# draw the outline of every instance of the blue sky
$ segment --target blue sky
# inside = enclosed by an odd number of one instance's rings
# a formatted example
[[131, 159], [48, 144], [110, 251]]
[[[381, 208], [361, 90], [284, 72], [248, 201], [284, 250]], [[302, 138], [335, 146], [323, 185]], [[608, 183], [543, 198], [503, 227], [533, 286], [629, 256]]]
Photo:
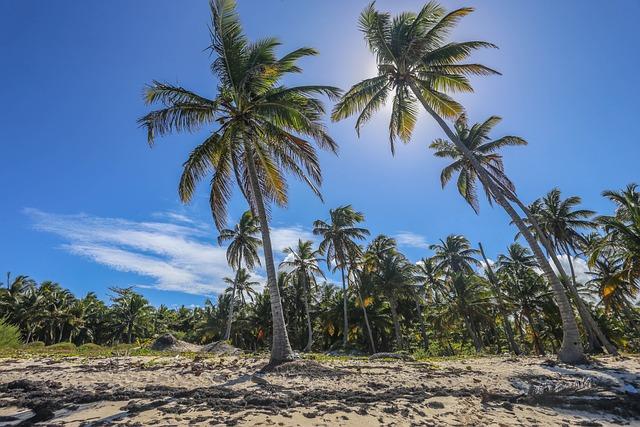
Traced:
[[[3, 82], [0, 112], [0, 270], [58, 281], [79, 295], [92, 290], [105, 297], [108, 287], [135, 285], [155, 304], [198, 304], [222, 288], [220, 278], [227, 274], [223, 248], [217, 247], [208, 209], [206, 183], [190, 206], [180, 205], [176, 191], [182, 161], [204, 133], [166, 137], [150, 150], [135, 120], [147, 111], [140, 98], [143, 85], [153, 79], [179, 84], [211, 97], [217, 85], [208, 68], [208, 6], [205, 0], [30, 1], [0, 1], [0, 76]], [[640, 12], [640, 2], [550, 1], [521, 2], [489, 0], [478, 2], [445, 0], [446, 8], [474, 5], [477, 12], [464, 19], [452, 37], [457, 40], [482, 39], [496, 43], [501, 49], [478, 53], [474, 58], [501, 71], [504, 76], [475, 79], [476, 93], [458, 97], [476, 122], [494, 113], [505, 118], [494, 135], [516, 134], [529, 140], [529, 147], [509, 149], [505, 157], [508, 171], [524, 200], [529, 202], [557, 185], [566, 194], [582, 195], [586, 207], [606, 213], [612, 207], [600, 197], [601, 191], [640, 181], [640, 151], [637, 133], [639, 41], [636, 18]], [[278, 250], [309, 234], [312, 220], [326, 217], [328, 209], [348, 202], [364, 212], [371, 232], [397, 236], [406, 255], [415, 260], [428, 254], [427, 244], [452, 233], [464, 233], [474, 244], [481, 240], [492, 258], [514, 239], [505, 214], [484, 204], [478, 217], [460, 198], [453, 187], [441, 190], [438, 176], [444, 164], [426, 149], [429, 142], [442, 134], [426, 116], [421, 116], [412, 142], [391, 158], [386, 131], [389, 112], [380, 112], [357, 139], [351, 120], [329, 125], [330, 132], [340, 145], [340, 157], [322, 154], [324, 205], [301, 185], [291, 181], [289, 209], [274, 211], [273, 224]], [[302, 46], [316, 47], [321, 56], [304, 60], [305, 73], [288, 82], [328, 84], [345, 88], [375, 72], [374, 62], [357, 30], [357, 16], [368, 2], [357, 0], [239, 0], [242, 20], [249, 37], [277, 36], [283, 40], [283, 52]], [[423, 2], [404, 0], [379, 0], [378, 8], [392, 11], [417, 10]], [[231, 215], [237, 218], [246, 207], [239, 197], [232, 204]]]

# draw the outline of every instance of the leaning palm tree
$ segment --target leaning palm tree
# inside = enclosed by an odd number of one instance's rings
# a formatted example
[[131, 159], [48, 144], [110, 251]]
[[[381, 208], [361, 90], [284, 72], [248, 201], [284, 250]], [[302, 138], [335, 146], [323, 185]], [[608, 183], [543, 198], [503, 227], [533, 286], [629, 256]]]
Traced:
[[326, 95], [332, 98], [341, 94], [338, 88], [317, 85], [286, 87], [281, 82], [285, 76], [302, 71], [296, 62], [301, 58], [317, 54], [311, 47], [298, 49], [278, 58], [274, 50], [280, 43], [276, 38], [267, 38], [251, 43], [242, 31], [234, 0], [212, 0], [211, 51], [214, 58], [211, 68], [218, 80], [218, 92], [214, 98], [208, 98], [178, 86], [155, 82], [145, 88], [145, 101], [149, 104], [162, 103], [162, 108], [141, 118], [139, 122], [147, 129], [149, 144], [153, 143], [156, 137], [175, 132], [194, 131], [208, 125], [216, 125], [210, 135], [192, 151], [185, 163], [179, 186], [179, 194], [182, 201], [188, 203], [193, 197], [197, 183], [212, 173], [210, 184], [210, 204], [214, 221], [218, 229], [223, 229], [227, 219], [227, 208], [235, 181], [260, 225], [273, 321], [273, 342], [270, 360], [275, 363], [294, 357], [287, 334], [276, 277], [268, 219], [269, 205], [285, 206], [287, 202], [287, 184], [285, 174], [290, 173], [306, 182], [317, 196], [322, 179], [319, 161], [315, 148], [308, 139], [314, 140], [320, 148], [336, 152], [338, 146], [327, 133], [321, 121], [324, 111], [322, 103], [315, 95]]
[[[493, 180], [500, 183], [511, 191], [515, 191], [515, 187], [505, 173], [502, 157], [497, 151], [508, 146], [520, 146], [528, 144], [525, 140], [516, 136], [505, 136], [495, 140], [489, 139], [489, 134], [495, 125], [501, 121], [500, 117], [492, 116], [483, 122], [469, 126], [465, 113], [461, 114], [454, 123], [454, 129], [460, 140], [473, 155], [476, 160]], [[447, 158], [455, 160], [441, 171], [441, 184], [443, 188], [452, 178], [454, 174], [458, 173], [457, 184], [458, 191], [474, 210], [477, 214], [479, 210], [479, 204], [477, 193], [478, 172], [467, 158], [461, 154], [455, 144], [447, 140], [439, 138], [433, 141], [430, 146], [436, 157]], [[492, 204], [492, 195], [486, 187], [488, 201]]]
[[432, 2], [424, 6], [417, 14], [406, 12], [394, 18], [390, 14], [377, 11], [373, 3], [364, 10], [360, 18], [360, 27], [371, 50], [376, 56], [378, 67], [378, 76], [357, 83], [346, 93], [334, 109], [332, 119], [339, 120], [360, 113], [355, 126], [358, 131], [386, 102], [389, 96], [393, 94], [391, 118], [389, 127], [392, 152], [397, 138], [406, 143], [410, 140], [417, 118], [418, 110], [416, 106], [417, 101], [438, 124], [463, 157], [475, 170], [481, 183], [515, 222], [541, 263], [541, 267], [551, 282], [562, 317], [563, 327], [563, 343], [559, 353], [560, 358], [566, 362], [578, 362], [584, 360], [579, 333], [571, 305], [559, 280], [554, 273], [537, 243], [507, 199], [513, 193], [500, 182], [494, 180], [456, 133], [447, 123], [445, 119], [457, 118], [462, 112], [462, 106], [447, 95], [447, 91], [473, 91], [467, 76], [497, 74], [494, 70], [483, 65], [463, 62], [476, 49], [495, 46], [484, 41], [448, 42], [448, 34], [462, 17], [472, 12], [472, 8], [461, 8], [448, 13], [436, 3]]
[[[258, 254], [258, 249], [262, 244], [260, 239], [255, 235], [259, 232], [260, 227], [258, 222], [250, 211], [245, 211], [237, 225], [232, 229], [225, 229], [221, 230], [217, 241], [220, 245], [227, 241], [231, 241], [226, 251], [227, 261], [232, 268], [237, 272], [243, 267], [243, 260], [247, 269], [252, 269], [256, 264], [260, 265], [260, 260]], [[232, 293], [228, 313], [228, 317], [225, 331], [224, 340], [229, 340], [231, 334], [236, 296], [236, 291], [235, 280], [233, 280]]]
[[310, 351], [313, 344], [313, 331], [310, 307], [310, 300], [313, 294], [312, 291], [317, 289], [316, 277], [319, 276], [326, 279], [318, 264], [321, 260], [319, 251], [312, 248], [313, 241], [303, 241], [299, 239], [296, 247], [285, 248], [284, 252], [288, 256], [280, 263], [280, 269], [284, 271], [285, 276], [285, 281], [291, 282], [296, 281], [301, 288], [307, 325], [308, 340], [304, 350], [306, 352]]
[[346, 205], [330, 210], [330, 223], [322, 220], [316, 220], [313, 224], [313, 234], [323, 236], [319, 248], [320, 252], [326, 255], [327, 266], [340, 269], [342, 282], [343, 296], [343, 347], [347, 346], [349, 329], [347, 304], [348, 298], [345, 273], [350, 261], [360, 253], [360, 248], [355, 241], [362, 240], [369, 235], [369, 230], [356, 226], [364, 220], [364, 215], [360, 212], [354, 210], [352, 206]]
[[[519, 229], [518, 236], [522, 235], [529, 244], [539, 265], [554, 289], [556, 299], [560, 307], [567, 306], [563, 318], [564, 326], [576, 324], [569, 300], [564, 292], [562, 284], [552, 269], [536, 240], [536, 236], [550, 254], [562, 278], [566, 276], [556, 256], [550, 239], [539, 219], [541, 209], [536, 208], [535, 203], [527, 210], [517, 198], [515, 187], [505, 174], [501, 155], [495, 152], [500, 148], [510, 145], [525, 145], [526, 141], [514, 136], [507, 136], [491, 141], [488, 133], [500, 119], [493, 117], [481, 124], [476, 124], [470, 127], [466, 120], [457, 119], [455, 128], [458, 138], [469, 150], [473, 157], [480, 165], [478, 170], [471, 162], [466, 160], [464, 153], [455, 145], [438, 139], [430, 146], [436, 150], [435, 156], [452, 159], [453, 163], [444, 168], [441, 179], [443, 186], [451, 179], [454, 173], [458, 173], [458, 188], [460, 193], [477, 213], [479, 208], [475, 180], [481, 181], [490, 204], [494, 199], [505, 209]], [[615, 353], [616, 349], [608, 342], [591, 317], [583, 302], [577, 297], [576, 302], [591, 343], [597, 340], [606, 346], [609, 353]], [[528, 227], [505, 198], [505, 195], [520, 206], [527, 216]], [[573, 330], [573, 326], [562, 329]], [[481, 142], [474, 142], [477, 138]]]
[[610, 353], [616, 351], [593, 318], [588, 307], [579, 294], [574, 262], [578, 247], [584, 244], [585, 240], [580, 231], [593, 229], [597, 226], [589, 219], [596, 213], [590, 210], [577, 208], [581, 202], [581, 198], [577, 196], [570, 196], [563, 200], [560, 190], [555, 188], [544, 196], [533, 203], [531, 209], [542, 233], [557, 253], [566, 255], [571, 276], [565, 282], [571, 294], [578, 309], [588, 340], [590, 351], [601, 351], [604, 345]]

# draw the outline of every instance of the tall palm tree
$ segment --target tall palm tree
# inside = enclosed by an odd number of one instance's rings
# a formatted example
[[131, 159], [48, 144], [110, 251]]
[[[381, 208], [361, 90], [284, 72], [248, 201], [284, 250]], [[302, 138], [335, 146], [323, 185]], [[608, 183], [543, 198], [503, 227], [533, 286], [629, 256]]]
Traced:
[[[247, 269], [252, 269], [256, 264], [260, 265], [260, 260], [258, 254], [258, 249], [262, 244], [261, 240], [256, 236], [260, 229], [259, 223], [250, 211], [245, 211], [237, 225], [232, 229], [225, 229], [221, 230], [218, 238], [218, 242], [221, 246], [225, 241], [230, 241], [226, 254], [229, 265], [238, 273], [243, 266], [243, 260]], [[235, 285], [236, 281], [232, 280], [233, 284], [228, 316], [224, 337], [223, 340], [229, 340], [233, 321], [236, 289]]]
[[563, 343], [559, 353], [560, 358], [566, 362], [579, 362], [584, 360], [579, 333], [571, 305], [560, 282], [549, 265], [537, 243], [507, 198], [512, 200], [513, 192], [492, 177], [444, 119], [456, 118], [463, 112], [463, 107], [444, 92], [473, 90], [467, 76], [497, 74], [494, 70], [483, 65], [463, 62], [476, 49], [495, 46], [490, 43], [479, 41], [459, 42], [448, 42], [448, 34], [462, 17], [472, 12], [472, 8], [461, 8], [448, 13], [435, 2], [427, 3], [418, 13], [405, 12], [392, 19], [390, 14], [377, 11], [372, 3], [361, 14], [360, 27], [371, 50], [376, 56], [378, 67], [378, 76], [363, 81], [354, 85], [334, 108], [332, 119], [337, 120], [359, 113], [356, 125], [357, 131], [366, 122], [385, 104], [389, 96], [393, 94], [391, 118], [389, 127], [392, 152], [397, 138], [405, 142], [409, 141], [417, 119], [417, 101], [438, 124], [466, 161], [470, 163], [482, 184], [497, 202], [510, 216], [529, 244], [552, 285], [563, 323]]
[[154, 82], [145, 89], [145, 101], [149, 104], [160, 103], [163, 107], [140, 118], [140, 124], [147, 128], [149, 143], [170, 132], [193, 131], [208, 125], [216, 125], [209, 137], [194, 149], [185, 163], [179, 187], [180, 198], [184, 202], [191, 200], [197, 183], [213, 171], [210, 187], [210, 205], [217, 229], [223, 229], [227, 218], [226, 209], [235, 181], [260, 224], [273, 320], [273, 342], [270, 360], [275, 363], [294, 358], [287, 334], [277, 282], [268, 222], [268, 204], [273, 203], [279, 206], [287, 205], [287, 186], [285, 174], [290, 173], [307, 183], [315, 194], [320, 195], [321, 171], [318, 157], [313, 145], [305, 138], [314, 140], [320, 148], [336, 152], [338, 146], [327, 133], [321, 121], [324, 110], [322, 103], [315, 95], [326, 95], [332, 98], [341, 94], [338, 88], [315, 85], [287, 87], [280, 82], [287, 75], [300, 72], [301, 68], [296, 64], [298, 59], [318, 53], [312, 48], [300, 48], [278, 58], [274, 50], [280, 43], [276, 38], [267, 38], [251, 43], [243, 32], [236, 9], [236, 0], [211, 0], [212, 21], [210, 50], [214, 58], [211, 68], [219, 82], [217, 95], [211, 99], [175, 85]]
[[303, 241], [299, 239], [296, 247], [288, 247], [283, 251], [288, 256], [280, 263], [280, 269], [284, 271], [285, 277], [285, 281], [292, 282], [296, 281], [302, 290], [303, 301], [307, 326], [308, 339], [304, 351], [307, 352], [311, 350], [313, 343], [313, 329], [310, 308], [310, 301], [317, 288], [316, 276], [325, 278], [324, 274], [318, 265], [321, 260], [319, 250], [313, 250], [313, 241]]
[[340, 269], [341, 273], [343, 296], [343, 347], [347, 346], [349, 329], [347, 303], [348, 297], [345, 272], [348, 267], [349, 261], [360, 253], [360, 248], [355, 241], [362, 240], [369, 235], [369, 230], [356, 226], [364, 220], [364, 216], [361, 212], [355, 211], [351, 205], [347, 205], [329, 210], [330, 222], [316, 220], [313, 224], [313, 234], [323, 238], [319, 246], [320, 253], [325, 254], [328, 268]]

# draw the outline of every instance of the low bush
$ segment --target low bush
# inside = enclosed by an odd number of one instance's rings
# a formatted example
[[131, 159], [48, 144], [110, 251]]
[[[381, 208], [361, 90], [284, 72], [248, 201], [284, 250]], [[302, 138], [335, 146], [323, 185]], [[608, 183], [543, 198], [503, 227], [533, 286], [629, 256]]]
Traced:
[[4, 320], [0, 318], [0, 348], [14, 348], [19, 347], [22, 343], [22, 341], [20, 333], [19, 328], [14, 325], [10, 324]]
[[77, 350], [76, 345], [70, 342], [59, 342], [61, 343], [54, 344], [47, 347], [45, 348], [48, 350], [59, 352], [73, 352]]
[[24, 344], [26, 345], [24, 346], [31, 349], [36, 348], [41, 348], [45, 347], [45, 343], [41, 341], [35, 341]]
[[83, 344], [78, 347], [78, 351], [83, 352], [98, 352], [103, 350], [105, 349], [101, 346], [97, 344], [93, 343], [85, 343], [87, 344]]

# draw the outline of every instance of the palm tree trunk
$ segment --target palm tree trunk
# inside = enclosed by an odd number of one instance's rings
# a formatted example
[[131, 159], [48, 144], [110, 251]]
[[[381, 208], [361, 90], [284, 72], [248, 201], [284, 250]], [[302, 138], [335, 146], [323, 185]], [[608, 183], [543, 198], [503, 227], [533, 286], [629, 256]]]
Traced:
[[578, 292], [574, 264], [568, 245], [564, 245], [565, 252], [568, 258], [571, 276], [571, 281], [567, 284], [574, 299], [590, 344], [590, 349], [594, 352], [602, 352], [603, 345], [608, 353], [614, 355], [618, 355], [617, 347], [613, 346], [594, 319], [588, 307]]
[[307, 327], [308, 337], [307, 343], [303, 351], [307, 352], [311, 351], [312, 346], [313, 342], [313, 329], [311, 319], [309, 304], [309, 292], [307, 286], [307, 282], [306, 277], [301, 277], [302, 281], [303, 289], [303, 293], [305, 313], [307, 323]]
[[549, 263], [542, 252], [535, 239], [517, 213], [505, 198], [503, 194], [495, 185], [475, 157], [459, 139], [446, 123], [429, 105], [419, 89], [412, 82], [411, 87], [414, 94], [421, 102], [426, 111], [433, 117], [448, 137], [470, 162], [476, 171], [482, 184], [488, 188], [494, 196], [496, 200], [508, 214], [531, 248], [540, 266], [550, 283], [561, 316], [563, 328], [563, 339], [562, 346], [559, 352], [559, 358], [566, 363], [581, 363], [585, 361], [584, 352], [580, 340], [580, 336], [573, 311], [569, 300], [560, 281], [553, 271]]
[[227, 323], [224, 338], [225, 341], [229, 341], [230, 337], [233, 320], [233, 317], [235, 304], [238, 273], [242, 267], [242, 254], [240, 253], [238, 260], [238, 269], [236, 272], [236, 277], [233, 284], [232, 293], [232, 297], [230, 302]]
[[508, 318], [508, 314], [501, 297], [500, 298], [499, 286], [496, 280], [496, 276], [489, 264], [482, 245], [479, 241], [479, 249], [486, 266], [488, 279], [493, 289], [493, 292], [496, 299], [499, 310], [503, 320], [503, 325], [510, 349], [514, 354], [519, 355], [521, 354], [520, 350], [515, 340], [512, 328]]
[[278, 363], [294, 359], [294, 355], [289, 341], [284, 318], [283, 309], [277, 282], [268, 222], [264, 202], [255, 167], [255, 161], [253, 152], [249, 144], [245, 142], [245, 147], [247, 154], [247, 168], [249, 172], [249, 183], [253, 193], [254, 201], [252, 208], [257, 215], [260, 225], [267, 276], [267, 286], [269, 290], [272, 316], [273, 337], [270, 363]]
[[[594, 334], [598, 342], [603, 345], [609, 354], [615, 355], [619, 354], [618, 350], [611, 343], [594, 320], [584, 302], [579, 296], [575, 287], [569, 284], [569, 289], [574, 297], [584, 329], [587, 334], [590, 344], [594, 343]], [[563, 267], [558, 258], [553, 246], [542, 230], [535, 217], [524, 203], [510, 190], [505, 187], [500, 183], [494, 182], [503, 193], [520, 208], [536, 231], [537, 237], [551, 258], [557, 270], [561, 277], [568, 277]]]
[[402, 349], [403, 345], [401, 333], [401, 329], [398, 317], [397, 308], [397, 302], [394, 295], [390, 295], [389, 300], [391, 313], [394, 326], [395, 338], [398, 349]]
[[420, 325], [421, 335], [423, 340], [423, 344], [425, 351], [429, 351], [429, 340], [424, 319], [423, 313], [423, 309], [422, 305], [419, 300], [420, 296], [418, 295], [416, 302], [416, 308], [419, 321]]
[[475, 349], [477, 354], [481, 352], [483, 347], [482, 342], [478, 334], [476, 326], [474, 321], [472, 321], [472, 316], [465, 312], [464, 318], [464, 322], [468, 332], [474, 344]]
[[357, 270], [353, 269], [351, 270], [355, 276], [355, 281], [358, 299], [363, 311], [364, 320], [367, 331], [372, 353], [372, 355], [376, 353], [375, 343], [373, 337], [371, 327], [369, 322], [368, 315], [362, 296], [360, 278]]
[[342, 265], [341, 268], [342, 285], [343, 295], [343, 348], [346, 349], [348, 341], [348, 333], [349, 329], [348, 318], [347, 293], [345, 278], [344, 265]]
[[538, 355], [543, 356], [545, 355], [545, 351], [540, 339], [533, 317], [527, 308], [523, 313], [529, 324], [532, 332], [534, 346]]

